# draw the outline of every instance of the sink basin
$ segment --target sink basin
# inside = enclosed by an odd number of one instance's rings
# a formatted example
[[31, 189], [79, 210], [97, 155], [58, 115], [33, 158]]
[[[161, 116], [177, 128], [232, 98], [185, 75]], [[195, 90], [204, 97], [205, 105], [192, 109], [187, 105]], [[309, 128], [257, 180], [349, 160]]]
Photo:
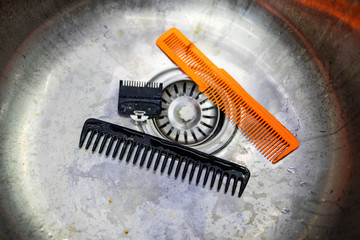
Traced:
[[[360, 196], [359, 192], [360, 106], [360, 4], [350, 1], [323, 2], [298, 0], [284, 1], [261, 0], [253, 1], [111, 1], [46, 1], [36, 5], [16, 0], [2, 3], [0, 11], [0, 141], [0, 239], [357, 239], [360, 235], [356, 222], [360, 215]], [[298, 138], [300, 147], [278, 163], [272, 165], [221, 112], [212, 111], [214, 129], [208, 130], [201, 141], [180, 140], [159, 129], [160, 119], [138, 123], [117, 113], [117, 105], [119, 80], [160, 82], [171, 90], [175, 84], [186, 83], [190, 89], [191, 80], [175, 66], [155, 44], [156, 39], [172, 26], [178, 28], [210, 59], [219, 67], [225, 69], [249, 93]], [[236, 197], [169, 176], [79, 148], [78, 143], [82, 125], [90, 116], [181, 143], [247, 167], [251, 172], [251, 178], [241, 198]], [[180, 96], [169, 109], [183, 109], [183, 98], [188, 106], [191, 116], [199, 114], [198, 104], [191, 98]], [[174, 122], [181, 128], [182, 117], [175, 118]], [[185, 126], [190, 129], [200, 122], [200, 114], [194, 124]]]

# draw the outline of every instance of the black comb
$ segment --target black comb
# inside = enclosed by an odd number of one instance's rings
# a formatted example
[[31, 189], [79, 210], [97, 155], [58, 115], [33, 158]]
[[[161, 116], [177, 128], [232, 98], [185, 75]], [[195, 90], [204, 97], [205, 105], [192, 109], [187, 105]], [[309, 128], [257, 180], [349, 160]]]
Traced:
[[[223, 181], [225, 181], [225, 187], [224, 192], [226, 194], [232, 182], [231, 196], [235, 194], [238, 182], [241, 184], [239, 190], [238, 197], [241, 196], [245, 188], [250, 177], [250, 173], [247, 168], [205, 153], [184, 146], [178, 145], [166, 140], [123, 127], [96, 119], [90, 118], [84, 124], [80, 139], [79, 147], [82, 147], [87, 138], [87, 142], [85, 148], [88, 149], [92, 144], [92, 151], [94, 152], [100, 143], [98, 152], [102, 153], [106, 146], [105, 156], [109, 156], [111, 152], [114, 159], [120, 150], [119, 160], [124, 159], [128, 162], [132, 159], [134, 164], [139, 160], [139, 166], [141, 167], [145, 164], [148, 169], [154, 160], [154, 170], [156, 171], [162, 159], [163, 159], [160, 170], [162, 174], [167, 166], [167, 172], [169, 176], [174, 168], [176, 161], [175, 178], [179, 175], [182, 165], [185, 165], [181, 174], [182, 180], [184, 180], [189, 169], [190, 169], [189, 178], [189, 184], [196, 173], [196, 186], [200, 181], [201, 176], [205, 170], [205, 175], [203, 181], [203, 186], [205, 186], [210, 176], [210, 189], [212, 189], [218, 175], [217, 188], [218, 192], [221, 188]], [[167, 162], [171, 162], [168, 167]]]
[[[126, 81], [120, 80], [119, 87], [119, 95], [118, 110], [121, 115], [130, 116], [134, 119], [144, 120], [148, 117], [152, 118], [160, 116], [161, 111], [162, 91], [162, 83], [148, 83], [136, 81]], [[146, 118], [141, 117], [146, 115]]]

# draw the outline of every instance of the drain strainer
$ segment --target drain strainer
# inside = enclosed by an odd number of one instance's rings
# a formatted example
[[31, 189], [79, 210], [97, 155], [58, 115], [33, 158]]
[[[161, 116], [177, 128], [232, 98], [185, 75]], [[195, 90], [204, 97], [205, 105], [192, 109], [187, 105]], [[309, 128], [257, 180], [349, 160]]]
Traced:
[[185, 145], [210, 154], [214, 154], [222, 150], [231, 142], [237, 131], [236, 126], [230, 122], [222, 112], [209, 100], [205, 96], [199, 92], [197, 85], [185, 74], [178, 68], [171, 68], [160, 72], [148, 80], [144, 79], [145, 81], [163, 84], [162, 101], [162, 109], [161, 116], [156, 119], [150, 119], [142, 124], [137, 124], [139, 130], [151, 135], [153, 135], [167, 139], [176, 143]]
[[214, 132], [217, 128], [219, 121], [220, 112], [218, 108], [199, 91], [196, 84], [190, 80], [179, 80], [167, 86], [163, 89], [162, 100], [162, 109], [161, 116], [154, 120], [155, 125], [161, 134], [166, 138], [172, 141], [183, 144], [199, 144], [207, 140]]

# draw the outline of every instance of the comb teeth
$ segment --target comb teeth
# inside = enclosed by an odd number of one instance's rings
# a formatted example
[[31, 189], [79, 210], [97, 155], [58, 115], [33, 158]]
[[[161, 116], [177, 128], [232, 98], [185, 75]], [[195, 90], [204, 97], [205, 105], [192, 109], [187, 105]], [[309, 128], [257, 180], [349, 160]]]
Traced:
[[267, 159], [273, 163], [277, 162], [294, 150], [299, 146], [298, 140], [273, 116], [245, 91], [236, 80], [235, 80], [224, 70], [219, 68], [215, 65], [189, 40], [176, 28], [171, 28], [157, 39], [156, 43], [163, 52], [176, 64], [198, 85], [201, 92], [216, 105], [242, 130], [245, 135]]
[[[238, 198], [242, 195], [250, 176], [250, 172], [247, 168], [202, 152], [182, 146], [173, 143], [162, 139], [139, 132], [96, 119], [88, 119], [84, 124], [80, 138], [80, 149], [85, 143], [85, 149], [91, 148], [94, 153], [97, 149], [100, 154], [106, 148], [105, 155], [107, 156], [111, 155], [115, 159], [118, 155], [120, 160], [125, 160], [128, 162], [132, 160], [133, 164], [139, 163], [140, 167], [146, 166], [147, 170], [152, 167], [155, 172], [161, 165], [160, 173], [167, 172], [168, 175], [174, 174], [175, 179], [180, 176], [183, 181], [188, 177], [188, 182], [191, 183], [195, 177], [197, 186], [201, 181], [204, 188], [208, 183], [211, 190], [216, 184], [216, 191], [220, 191], [224, 184], [224, 193], [227, 193], [232, 183], [231, 195], [234, 195], [238, 188]], [[99, 143], [100, 147], [98, 150]]]
[[[218, 103], [215, 105], [223, 106], [222, 111], [241, 129], [244, 134], [267, 159], [271, 162], [276, 163], [291, 152], [297, 148], [299, 144], [296, 138], [268, 112], [237, 84], [237, 88], [236, 91], [232, 85], [224, 85], [221, 79], [220, 79], [213, 82], [204, 93], [209, 99]], [[224, 70], [220, 70], [228, 80], [231, 78]], [[218, 92], [226, 92], [226, 95], [222, 96]], [[240, 95], [235, 92], [241, 90], [242, 90]]]
[[162, 85], [160, 83], [150, 82], [133, 81], [127, 80], [122, 80], [122, 85], [126, 87], [143, 87], [154, 88], [158, 88]]

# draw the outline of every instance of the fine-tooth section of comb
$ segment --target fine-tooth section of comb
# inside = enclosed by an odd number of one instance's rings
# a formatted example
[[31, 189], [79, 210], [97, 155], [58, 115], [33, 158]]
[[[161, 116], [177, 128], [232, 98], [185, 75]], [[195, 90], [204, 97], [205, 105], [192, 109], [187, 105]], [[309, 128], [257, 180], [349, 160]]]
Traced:
[[[195, 177], [197, 186], [202, 179], [202, 185], [206, 186], [210, 178], [210, 188], [212, 190], [217, 181], [216, 192], [223, 188], [225, 193], [227, 193], [232, 183], [232, 188], [231, 195], [234, 195], [238, 188], [238, 197], [241, 196], [245, 188], [250, 177], [250, 173], [247, 168], [239, 165], [219, 158], [184, 146], [178, 145], [166, 140], [162, 139], [110, 123], [96, 119], [91, 118], [85, 121], [80, 138], [79, 146], [80, 148], [85, 144], [86, 150], [92, 146], [92, 152], [96, 151], [99, 144], [101, 141], [101, 146], [98, 151], [101, 152], [106, 148], [105, 155], [115, 158], [119, 155], [120, 160], [126, 159], [127, 162], [131, 160], [133, 164], [138, 163], [140, 167], [144, 166], [148, 169], [152, 167], [155, 172], [160, 166], [160, 173], [167, 172], [168, 176], [174, 173], [175, 178], [180, 176], [183, 181], [188, 175], [188, 181], [190, 184]], [[203, 180], [200, 176], [204, 176]]]
[[273, 116], [243, 89], [240, 84], [227, 73], [224, 69], [220, 69], [214, 64], [188, 39], [176, 28], [171, 28], [157, 39], [156, 43], [161, 50], [193, 80], [198, 85], [201, 92], [216, 105], [242, 130], [245, 135], [266, 158], [273, 163], [277, 162], [293, 151], [299, 146], [299, 142], [292, 133], [291, 133]]

